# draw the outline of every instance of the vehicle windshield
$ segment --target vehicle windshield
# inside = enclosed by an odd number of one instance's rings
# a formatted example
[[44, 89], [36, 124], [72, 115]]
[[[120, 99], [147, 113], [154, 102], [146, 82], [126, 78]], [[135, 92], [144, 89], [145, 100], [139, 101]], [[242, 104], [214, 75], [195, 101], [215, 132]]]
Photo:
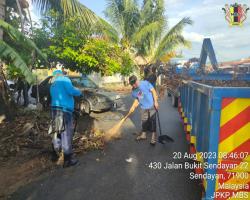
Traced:
[[86, 77], [70, 77], [71, 80], [73, 85], [76, 87], [80, 87], [93, 88], [98, 88], [98, 87], [93, 81]]

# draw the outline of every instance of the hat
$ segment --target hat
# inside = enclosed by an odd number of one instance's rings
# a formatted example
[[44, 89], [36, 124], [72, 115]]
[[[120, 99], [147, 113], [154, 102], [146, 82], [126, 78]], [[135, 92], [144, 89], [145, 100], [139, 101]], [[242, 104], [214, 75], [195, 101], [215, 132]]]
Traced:
[[130, 85], [134, 85], [136, 82], [137, 81], [137, 77], [134, 75], [133, 75], [129, 77], [129, 81]]
[[55, 76], [58, 74], [64, 75], [62, 74], [64, 73], [60, 70], [56, 70], [54, 71], [53, 71], [52, 75]]

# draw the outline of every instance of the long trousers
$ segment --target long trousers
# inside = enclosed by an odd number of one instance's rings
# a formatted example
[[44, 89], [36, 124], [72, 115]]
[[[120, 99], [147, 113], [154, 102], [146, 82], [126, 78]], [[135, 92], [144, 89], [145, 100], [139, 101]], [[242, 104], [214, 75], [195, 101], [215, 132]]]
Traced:
[[[52, 142], [55, 150], [58, 151], [62, 150], [64, 154], [72, 154], [72, 146], [73, 128], [73, 118], [72, 113], [68, 112], [63, 112], [64, 126], [65, 128], [63, 132], [59, 134], [54, 135], [52, 139]], [[52, 119], [56, 116], [57, 110], [52, 110]]]

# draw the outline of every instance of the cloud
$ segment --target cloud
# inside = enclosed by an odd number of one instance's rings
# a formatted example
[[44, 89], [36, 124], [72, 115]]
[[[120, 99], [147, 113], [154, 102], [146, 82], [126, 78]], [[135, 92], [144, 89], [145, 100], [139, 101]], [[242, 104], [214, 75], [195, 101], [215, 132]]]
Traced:
[[184, 31], [183, 34], [183, 35], [185, 38], [186, 39], [192, 42], [202, 42], [202, 40], [203, 40], [205, 36], [202, 34], [201, 34], [194, 32], [188, 32]]
[[182, 4], [186, 1], [184, 0], [165, 0], [165, 3], [174, 4], [180, 4], [181, 3]]
[[165, 6], [166, 8], [170, 7], [174, 7], [175, 8], [180, 7], [184, 5], [185, 5], [185, 3], [189, 0], [165, 0]]
[[201, 6], [196, 6], [192, 8], [185, 10], [179, 13], [180, 18], [181, 17], [190, 16], [194, 18], [197, 18], [202, 16], [206, 16], [210, 15], [211, 18], [214, 14], [216, 12], [222, 8], [220, 5], [215, 5], [213, 6], [207, 6], [209, 7]]
[[197, 42], [201, 43], [202, 42], [204, 38], [209, 38], [213, 40], [220, 40], [226, 37], [225, 36], [223, 33], [219, 33], [211, 35], [206, 35], [195, 32], [188, 32], [184, 31], [183, 34], [186, 39], [193, 42]]
[[[187, 58], [195, 56], [199, 56], [203, 39], [207, 37], [211, 38], [218, 60], [222, 61], [225, 60], [232, 60], [239, 59], [243, 57], [250, 57], [249, 49], [250, 43], [249, 37], [250, 33], [250, 15], [247, 20], [242, 27], [230, 27], [224, 17], [225, 17], [222, 8], [226, 3], [230, 4], [235, 2], [228, 0], [230, 1], [205, 0], [197, 2], [189, 0], [189, 7], [185, 6], [179, 8], [177, 12], [170, 12], [169, 17], [169, 24], [174, 24], [183, 17], [189, 16], [194, 22], [194, 25], [185, 27], [183, 34], [186, 39], [192, 41], [192, 49], [183, 51], [184, 56]], [[246, 3], [246, 1], [242, 0], [241, 4], [242, 3]], [[248, 6], [250, 4], [248, 0]]]

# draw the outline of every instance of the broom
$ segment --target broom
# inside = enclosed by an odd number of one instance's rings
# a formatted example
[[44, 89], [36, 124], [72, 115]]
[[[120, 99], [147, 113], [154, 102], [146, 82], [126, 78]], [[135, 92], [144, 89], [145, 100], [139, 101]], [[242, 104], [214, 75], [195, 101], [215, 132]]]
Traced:
[[111, 140], [113, 138], [117, 138], [119, 135], [119, 131], [121, 128], [123, 124], [132, 112], [130, 111], [127, 115], [120, 120], [120, 122], [107, 131], [104, 137], [104, 140], [107, 141]]

